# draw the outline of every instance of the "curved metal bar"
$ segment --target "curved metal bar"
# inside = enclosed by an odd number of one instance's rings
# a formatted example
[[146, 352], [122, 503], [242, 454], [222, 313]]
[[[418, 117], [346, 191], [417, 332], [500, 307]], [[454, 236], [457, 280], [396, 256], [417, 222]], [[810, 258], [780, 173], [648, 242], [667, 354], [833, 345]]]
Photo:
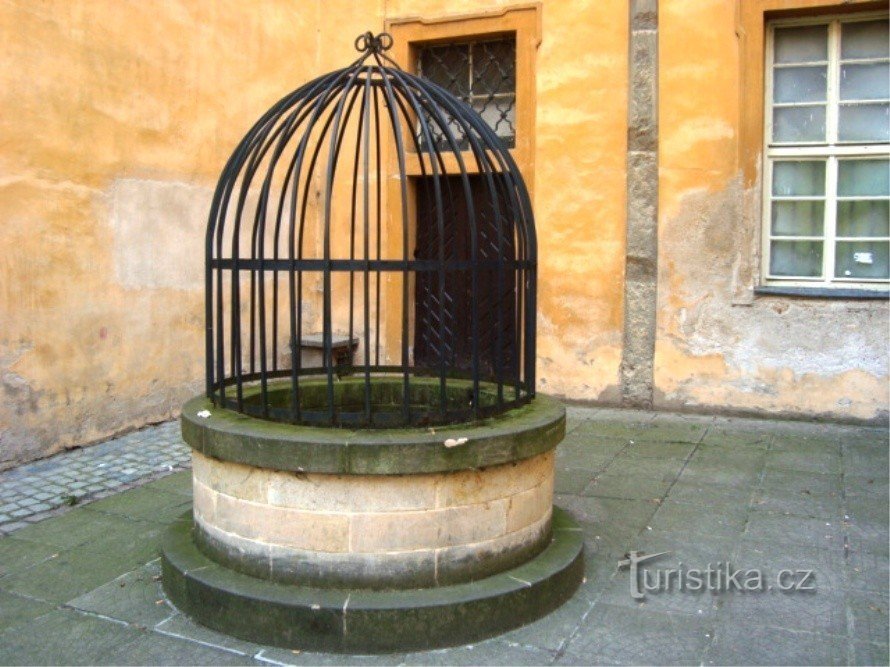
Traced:
[[402, 278], [402, 309], [401, 354], [403, 381], [403, 391], [402, 412], [406, 423], [410, 422], [410, 386], [408, 326], [408, 270], [407, 266], [409, 250], [408, 243], [409, 236], [408, 223], [408, 196], [407, 173], [405, 161], [405, 150], [400, 123], [396, 112], [393, 88], [381, 65], [377, 53], [372, 53], [378, 63], [377, 72], [384, 85], [384, 97], [395, 139], [401, 197], [400, 203], [402, 226], [402, 258], [405, 263]]
[[[492, 416], [530, 400], [534, 393], [534, 369], [537, 246], [530, 198], [513, 156], [485, 121], [467, 105], [436, 84], [400, 70], [385, 52], [392, 44], [388, 35], [364, 34], [355, 43], [362, 53], [350, 66], [316, 78], [280, 99], [252, 126], [224, 166], [211, 203], [205, 240], [206, 391], [216, 404], [272, 420], [371, 427], [448, 422]], [[320, 292], [308, 292], [321, 305], [321, 363], [301, 361], [301, 345], [308, 315], [304, 311], [304, 279], [315, 275]], [[412, 357], [411, 290], [414, 279], [418, 298], [429, 304], [427, 330], [437, 321], [441, 331], [428, 340], [424, 360]], [[387, 304], [381, 289], [389, 278], [401, 287], [401, 328], [381, 339], [381, 317]], [[401, 378], [401, 404], [395, 414], [377, 403], [373, 377], [395, 373]], [[351, 357], [356, 326], [362, 327], [363, 366], [334, 358], [334, 326], [346, 327], [346, 349]], [[354, 368], [362, 374], [361, 382], [352, 385], [353, 403], [338, 405], [333, 391], [339, 375]], [[423, 233], [428, 251], [412, 258], [413, 187], [420, 190], [418, 224], [429, 225]], [[302, 403], [300, 387], [309, 377], [317, 383], [319, 372], [326, 389], [326, 409]], [[449, 299], [470, 303], [461, 320], [471, 329], [458, 357], [452, 318], [461, 313]], [[447, 384], [453, 377], [470, 380], [469, 404], [455, 405]], [[348, 163], [349, 210], [340, 215], [338, 165]], [[289, 321], [290, 364], [279, 357], [279, 324], [283, 314]], [[392, 228], [384, 227], [384, 178], [400, 182], [390, 198]], [[269, 380], [289, 377], [289, 398], [276, 388], [273, 401]], [[384, 258], [383, 239], [389, 233], [399, 252]], [[466, 231], [458, 231], [451, 216], [463, 208]], [[418, 172], [408, 175], [408, 151], [418, 156]], [[469, 243], [456, 255], [453, 243], [458, 232]], [[392, 150], [394, 173], [387, 174], [383, 158]], [[412, 387], [412, 376], [437, 378]], [[350, 239], [335, 250], [334, 239], [345, 233]], [[480, 400], [480, 382], [487, 383], [485, 403]], [[384, 346], [398, 345], [399, 364], [394, 365], [394, 348]], [[317, 223], [318, 237], [306, 235]], [[287, 303], [278, 303], [287, 288]]]
[[[481, 173], [484, 175], [489, 195], [489, 201], [492, 206], [492, 212], [496, 221], [496, 232], [498, 240], [497, 251], [498, 274], [497, 289], [498, 301], [496, 311], [497, 322], [495, 326], [496, 335], [494, 356], [495, 374], [498, 387], [498, 401], [503, 402], [503, 372], [502, 305], [501, 301], [504, 289], [503, 265], [504, 261], [502, 218], [500, 213], [499, 192], [492, 177], [494, 168], [486, 151], [476, 144], [470, 128], [459, 115], [455, 114], [455, 121], [468, 138]], [[464, 111], [474, 112], [465, 105]], [[409, 81], [410, 74], [404, 77]], [[442, 120], [447, 124], [447, 118]], [[435, 106], [429, 107], [435, 110]]]

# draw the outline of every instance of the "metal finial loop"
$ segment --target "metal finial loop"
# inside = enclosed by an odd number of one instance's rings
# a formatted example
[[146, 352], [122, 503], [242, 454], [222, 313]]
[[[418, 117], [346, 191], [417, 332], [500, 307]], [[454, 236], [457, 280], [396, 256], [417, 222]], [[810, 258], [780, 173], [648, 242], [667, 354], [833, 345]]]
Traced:
[[388, 50], [393, 46], [393, 38], [389, 33], [383, 32], [375, 36], [372, 32], [368, 31], [357, 37], [354, 43], [355, 49], [361, 52], [378, 53]]

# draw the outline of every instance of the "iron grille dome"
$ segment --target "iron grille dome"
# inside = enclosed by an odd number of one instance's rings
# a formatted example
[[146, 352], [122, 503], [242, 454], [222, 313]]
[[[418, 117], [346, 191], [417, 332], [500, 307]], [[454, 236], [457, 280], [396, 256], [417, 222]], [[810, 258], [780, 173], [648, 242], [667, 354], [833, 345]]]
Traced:
[[[403, 71], [384, 52], [393, 44], [390, 35], [365, 33], [355, 41], [361, 56], [349, 66], [317, 78], [281, 99], [253, 125], [225, 166], [213, 197], [206, 237], [206, 390], [213, 403], [251, 416], [297, 424], [378, 427], [453, 423], [492, 416], [532, 400], [535, 381], [536, 245], [532, 207], [522, 176], [507, 148], [476, 112], [441, 87]], [[304, 351], [310, 336], [317, 335], [318, 360]]]

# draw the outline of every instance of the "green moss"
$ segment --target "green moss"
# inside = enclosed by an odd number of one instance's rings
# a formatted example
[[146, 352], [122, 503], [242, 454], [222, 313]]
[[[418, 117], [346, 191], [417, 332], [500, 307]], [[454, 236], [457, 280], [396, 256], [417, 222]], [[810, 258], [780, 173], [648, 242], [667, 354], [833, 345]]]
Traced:
[[[293, 425], [256, 418], [215, 406], [205, 397], [194, 398], [183, 407], [182, 430], [184, 440], [197, 451], [219, 459], [279, 470], [331, 473], [374, 474], [404, 474], [437, 472], [476, 468], [505, 463], [531, 457], [553, 449], [563, 438], [565, 431], [565, 411], [563, 405], [549, 397], [537, 396], [529, 403], [492, 418], [469, 423], [437, 427], [415, 427], [355, 430], [342, 428]], [[452, 438], [467, 438], [466, 444], [447, 448], [443, 442]], [[211, 416], [204, 418], [197, 416], [205, 409]]]
[[165, 591], [177, 607], [208, 627], [253, 642], [313, 651], [356, 653], [381, 653], [439, 648], [478, 641], [541, 618], [570, 598], [580, 583], [584, 573], [582, 532], [567, 514], [554, 508], [554, 539], [541, 553], [520, 566], [474, 582], [431, 588], [390, 591], [309, 588], [266, 581], [227, 569], [202, 555], [192, 541], [189, 524], [177, 524], [169, 531], [163, 552], [163, 579]]

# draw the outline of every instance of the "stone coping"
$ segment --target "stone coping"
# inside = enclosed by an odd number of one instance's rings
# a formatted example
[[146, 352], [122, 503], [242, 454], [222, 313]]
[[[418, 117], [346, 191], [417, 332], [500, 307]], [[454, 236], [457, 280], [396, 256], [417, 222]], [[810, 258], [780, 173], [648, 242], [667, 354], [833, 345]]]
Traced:
[[[493, 466], [531, 457], [555, 448], [565, 435], [565, 408], [560, 402], [546, 396], [538, 395], [527, 404], [478, 422], [429, 428], [415, 427], [355, 430], [344, 428], [306, 426], [287, 424], [256, 418], [216, 406], [205, 396], [195, 397], [183, 406], [181, 421], [183, 439], [194, 449], [207, 456], [264, 468], [297, 472], [385, 475], [443, 472]], [[467, 442], [447, 448], [445, 441], [450, 439], [460, 441], [465, 437]], [[197, 416], [204, 411], [211, 413], [208, 417]]]
[[314, 588], [282, 584], [255, 578], [224, 567], [201, 554], [192, 538], [192, 520], [187, 517], [171, 526], [165, 540], [162, 560], [164, 589], [173, 604], [204, 626], [248, 641], [301, 650], [364, 654], [433, 649], [475, 642], [537, 620], [559, 607], [573, 595], [584, 575], [583, 534], [570, 515], [556, 508], [554, 512], [552, 541], [539, 555], [513, 569], [473, 582], [433, 588], [385, 591]]

